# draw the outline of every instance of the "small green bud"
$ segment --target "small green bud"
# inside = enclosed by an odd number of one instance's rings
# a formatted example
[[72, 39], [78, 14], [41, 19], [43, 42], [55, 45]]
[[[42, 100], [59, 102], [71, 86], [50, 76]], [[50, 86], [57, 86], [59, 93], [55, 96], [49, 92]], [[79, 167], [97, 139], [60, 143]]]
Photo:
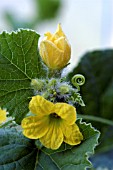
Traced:
[[56, 96], [57, 94], [56, 90], [55, 92], [54, 90], [53, 95]]
[[51, 86], [55, 86], [57, 84], [57, 80], [55, 79], [51, 79], [48, 85]]
[[66, 85], [62, 85], [62, 87], [61, 85], [59, 89], [61, 93], [61, 94], [65, 94], [69, 92], [69, 87]]
[[44, 86], [44, 82], [42, 80], [38, 79], [32, 79], [31, 81], [31, 85], [35, 91], [36, 90], [41, 91], [42, 90]]
[[41, 95], [46, 99], [48, 99], [49, 95], [49, 93], [47, 92], [45, 92]]

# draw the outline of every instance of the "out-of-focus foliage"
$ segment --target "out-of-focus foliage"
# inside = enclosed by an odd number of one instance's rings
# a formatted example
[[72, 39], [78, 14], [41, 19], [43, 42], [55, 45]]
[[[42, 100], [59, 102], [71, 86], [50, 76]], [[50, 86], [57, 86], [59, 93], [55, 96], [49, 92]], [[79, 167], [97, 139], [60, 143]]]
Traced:
[[16, 16], [15, 16], [13, 11], [5, 11], [4, 15], [6, 20], [12, 28], [13, 30], [17, 30], [19, 28], [29, 28], [34, 29], [39, 23], [44, 21], [45, 20], [54, 19], [56, 17], [61, 6], [61, 0], [34, 0], [35, 6], [37, 8], [33, 9], [36, 11], [34, 17], [33, 16], [32, 20], [21, 21], [17, 20]]
[[36, 17], [42, 21], [46, 19], [50, 19], [54, 18], [57, 14], [57, 12], [61, 4], [61, 0], [35, 0], [35, 2], [37, 5], [38, 13], [37, 14], [38, 16]]
[[[113, 120], [113, 50], [104, 50], [102, 51], [98, 51], [90, 52], [84, 55], [81, 60], [77, 67], [74, 68], [72, 72], [68, 75], [68, 77], [71, 81], [72, 76], [78, 73], [80, 73], [84, 75], [86, 79], [86, 81], [85, 85], [81, 87], [81, 92], [83, 96], [83, 99], [86, 105], [86, 107], [82, 107], [78, 108], [78, 113], [80, 114], [97, 116], [99, 117], [108, 119]], [[113, 128], [113, 127], [109, 127], [101, 123], [97, 122], [96, 123], [92, 122], [94, 126], [101, 130], [102, 134], [101, 136], [102, 144], [101, 143], [102, 149], [108, 149], [109, 147], [113, 148], [113, 132], [109, 129]]]

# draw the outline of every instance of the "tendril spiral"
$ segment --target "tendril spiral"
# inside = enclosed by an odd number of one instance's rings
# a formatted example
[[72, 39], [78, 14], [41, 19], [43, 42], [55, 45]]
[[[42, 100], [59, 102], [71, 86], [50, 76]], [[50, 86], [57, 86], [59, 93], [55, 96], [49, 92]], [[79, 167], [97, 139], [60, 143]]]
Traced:
[[80, 74], [77, 74], [73, 76], [71, 80], [72, 84], [78, 89], [79, 92], [80, 90], [80, 86], [82, 86], [85, 82], [85, 77], [84, 76]]

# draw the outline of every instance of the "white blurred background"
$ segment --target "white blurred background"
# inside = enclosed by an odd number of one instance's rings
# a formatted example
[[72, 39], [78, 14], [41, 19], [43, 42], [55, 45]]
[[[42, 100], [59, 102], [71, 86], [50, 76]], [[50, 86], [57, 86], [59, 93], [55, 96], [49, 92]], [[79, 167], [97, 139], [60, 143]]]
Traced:
[[[69, 70], [77, 64], [80, 58], [85, 52], [95, 50], [95, 49], [112, 48], [113, 46], [113, 0], [62, 0], [62, 5], [60, 10], [56, 18], [52, 20], [47, 20], [41, 23], [35, 27], [36, 31], [43, 36], [43, 35], [46, 31], [55, 32], [58, 23], [61, 23], [63, 30], [67, 36], [72, 48], [72, 52], [71, 63], [69, 67], [68, 68]], [[36, 8], [33, 0], [5, 0], [0, 2], [0, 31], [6, 30], [8, 31], [12, 31], [11, 25], [5, 21], [4, 16], [4, 12], [9, 10], [13, 13], [15, 18], [17, 22], [21, 20], [23, 21], [27, 19], [27, 20], [31, 20], [34, 15]]]

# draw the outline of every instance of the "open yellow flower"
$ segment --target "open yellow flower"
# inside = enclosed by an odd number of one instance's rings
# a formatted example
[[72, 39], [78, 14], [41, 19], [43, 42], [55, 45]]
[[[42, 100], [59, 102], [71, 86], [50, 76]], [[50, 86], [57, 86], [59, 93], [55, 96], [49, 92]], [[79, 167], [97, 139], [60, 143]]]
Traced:
[[0, 107], [0, 124], [6, 121], [7, 117], [6, 116], [6, 111], [1, 109]]
[[32, 113], [36, 115], [34, 116], [30, 116], [23, 119], [22, 122], [23, 134], [27, 137], [31, 139], [39, 139], [40, 141], [45, 147], [53, 149], [58, 149], [62, 143], [63, 141], [71, 145], [76, 145], [80, 143], [83, 138], [78, 126], [75, 124], [76, 118], [76, 111], [74, 107], [66, 103], [57, 103], [55, 104], [49, 101], [48, 101], [41, 96], [38, 95], [33, 97], [29, 104], [29, 108]]
[[52, 34], [49, 32], [48, 31], [45, 35], [45, 38], [42, 42], [41, 40], [39, 51], [42, 58], [42, 59], [47, 66], [51, 69], [61, 69], [66, 66], [69, 60], [70, 60], [71, 52], [71, 48], [64, 33], [63, 32], [61, 27], [59, 23], [57, 30], [54, 34]]

